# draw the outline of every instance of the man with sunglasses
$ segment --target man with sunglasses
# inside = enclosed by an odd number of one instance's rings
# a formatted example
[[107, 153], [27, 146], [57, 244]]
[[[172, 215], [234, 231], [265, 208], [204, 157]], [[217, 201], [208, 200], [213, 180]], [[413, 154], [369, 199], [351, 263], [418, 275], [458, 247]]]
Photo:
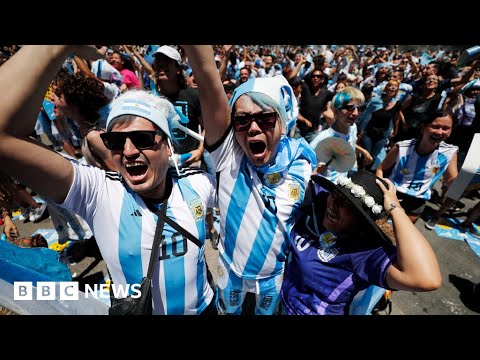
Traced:
[[331, 91], [327, 90], [325, 85], [328, 78], [321, 69], [316, 69], [309, 75], [308, 75], [302, 85], [302, 100], [299, 107], [299, 114], [297, 118], [297, 127], [299, 130], [301, 136], [309, 143], [319, 134], [321, 122], [327, 109], [328, 102], [331, 101], [334, 95]]
[[[361, 154], [365, 159], [365, 164], [369, 164], [373, 161], [372, 157], [367, 150], [356, 144], [357, 142], [357, 130], [356, 121], [358, 117], [365, 100], [362, 92], [354, 87], [346, 87], [334, 96], [332, 102], [332, 106], [334, 114], [334, 121], [331, 127], [325, 130], [320, 132], [318, 136], [309, 144], [314, 150], [323, 139], [331, 137], [338, 137], [347, 141], [355, 151]], [[348, 172], [340, 173], [323, 163], [319, 163], [315, 171], [335, 183], [336, 178], [341, 175], [346, 176]], [[357, 170], [357, 163], [355, 163], [352, 170]]]
[[[40, 145], [28, 137], [34, 126], [43, 93], [69, 53], [74, 52], [84, 59], [95, 59], [100, 55], [94, 46], [47, 45], [43, 46], [25, 46], [0, 69], [0, 87], [7, 96], [0, 115], [0, 160], [5, 171], [55, 203], [82, 216], [91, 227], [114, 283], [122, 286], [140, 284], [148, 269], [158, 216], [149, 209], [166, 207], [166, 215], [199, 240], [200, 246], [168, 223], [164, 224], [158, 256], [155, 260], [152, 282], [153, 314], [195, 314], [215, 312], [214, 293], [208, 282], [205, 255], [205, 209], [213, 204], [215, 193], [214, 178], [198, 170], [184, 171], [180, 177], [169, 166], [169, 159], [173, 153], [171, 143], [172, 123], [177, 115], [173, 106], [168, 100], [143, 91], [128, 91], [113, 101], [107, 121], [107, 132], [101, 136], [105, 145], [111, 152], [113, 161], [119, 173], [106, 171], [95, 167], [80, 164], [76, 159], [68, 159]], [[36, 59], [35, 67], [31, 68], [29, 59], [35, 55]], [[12, 74], [20, 73], [26, 76], [12, 78]]]
[[304, 139], [296, 140], [286, 136], [287, 124], [295, 121], [297, 111], [296, 100], [291, 87], [283, 76], [252, 79], [236, 88], [229, 105], [214, 59], [212, 48], [208, 45], [189, 46], [185, 48], [197, 80], [204, 121], [206, 149], [211, 152], [213, 162], [217, 172], [218, 196], [221, 230], [219, 247], [219, 262], [217, 283], [219, 291], [219, 313], [240, 314], [247, 293], [256, 294], [255, 314], [273, 314], [277, 308], [289, 241], [289, 235], [294, 213], [303, 199], [306, 186], [316, 160], [315, 155]]

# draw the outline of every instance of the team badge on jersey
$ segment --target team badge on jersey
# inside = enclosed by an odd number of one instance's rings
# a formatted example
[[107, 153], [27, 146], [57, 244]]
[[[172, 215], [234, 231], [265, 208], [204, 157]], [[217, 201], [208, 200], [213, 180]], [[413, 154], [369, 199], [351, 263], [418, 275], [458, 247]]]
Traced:
[[300, 185], [297, 183], [293, 183], [295, 184], [289, 184], [289, 196], [291, 200], [296, 201], [300, 199]]
[[336, 236], [331, 232], [327, 231], [323, 233], [322, 233], [319, 239], [320, 244], [323, 249], [328, 249], [333, 247], [336, 243]]
[[270, 173], [272, 174], [267, 174], [265, 177], [266, 182], [270, 185], [276, 185], [281, 179], [281, 175], [278, 173]]
[[221, 277], [224, 275], [224, 272], [222, 267], [220, 266], [218, 266], [217, 271], [218, 276]]
[[203, 205], [201, 202], [199, 198], [192, 200], [190, 203], [190, 208], [194, 216], [194, 220], [197, 221], [197, 222], [202, 220], [204, 216], [204, 210]]
[[435, 164], [431, 166], [430, 169], [430, 170], [432, 174], [436, 174], [438, 173], [440, 169], [440, 165]]
[[321, 248], [317, 250], [317, 255], [320, 260], [324, 262], [328, 262], [331, 260], [338, 254], [338, 250], [335, 248], [331, 248], [327, 249], [323, 248]]

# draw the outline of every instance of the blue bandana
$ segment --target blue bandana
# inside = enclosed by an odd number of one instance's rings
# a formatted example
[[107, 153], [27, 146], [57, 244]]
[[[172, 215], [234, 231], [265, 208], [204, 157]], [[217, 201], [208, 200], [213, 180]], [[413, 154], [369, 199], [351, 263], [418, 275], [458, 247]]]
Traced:
[[260, 167], [254, 167], [259, 171], [265, 174], [278, 173], [285, 171], [290, 166], [293, 161], [300, 159], [306, 159], [311, 165], [313, 170], [317, 163], [317, 161], [315, 153], [305, 139], [294, 139], [283, 135], [278, 145], [278, 149], [274, 164], [273, 165], [267, 164]]

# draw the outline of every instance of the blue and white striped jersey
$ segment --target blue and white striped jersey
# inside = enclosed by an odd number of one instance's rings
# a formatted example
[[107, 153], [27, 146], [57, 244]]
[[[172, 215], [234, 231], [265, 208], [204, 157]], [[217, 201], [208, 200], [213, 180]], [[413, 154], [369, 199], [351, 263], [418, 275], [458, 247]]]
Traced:
[[[149, 210], [140, 196], [127, 187], [118, 173], [109, 172], [71, 160], [74, 167], [74, 180], [65, 202], [61, 205], [83, 217], [91, 228], [115, 284], [140, 284], [142, 279], [147, 274], [157, 220], [157, 216]], [[202, 312], [212, 300], [214, 294], [208, 282], [205, 257], [205, 218], [206, 208], [214, 206], [215, 194], [215, 185], [213, 177], [197, 169], [188, 169], [179, 177], [171, 168], [169, 172], [173, 182], [172, 191], [167, 204], [167, 215], [200, 240], [202, 247], [196, 245], [165, 223], [163, 233], [165, 240], [159, 250], [153, 273], [153, 314], [197, 314]]]
[[[230, 130], [225, 139], [218, 147], [208, 147], [218, 175], [218, 205], [220, 209], [220, 217], [221, 239], [219, 245], [220, 256], [236, 275], [247, 280], [263, 279], [278, 275], [283, 272], [289, 241], [289, 236], [293, 221], [293, 214], [303, 200], [305, 190], [312, 171], [311, 165], [303, 156], [304, 152], [296, 152], [300, 156], [290, 160], [283, 171], [263, 175], [252, 165]], [[283, 138], [287, 147], [294, 144], [299, 140]], [[304, 142], [305, 150], [309, 146]]]
[[[407, 96], [411, 94], [413, 90], [413, 89], [412, 85], [401, 82], [400, 85], [396, 95], [395, 96], [391, 101], [399, 101], [401, 102], [405, 100]], [[373, 91], [373, 95], [381, 97], [384, 90], [388, 82], [389, 81], [384, 81], [378, 85], [374, 87]]]
[[[338, 137], [343, 139], [347, 141], [352, 147], [354, 151], [356, 150], [357, 134], [357, 126], [358, 125], [354, 124], [348, 128], [350, 129], [346, 135], [335, 130], [331, 127], [327, 129], [320, 132], [318, 136], [313, 139], [310, 143], [310, 145], [314, 150], [319, 142], [325, 138], [334, 137]], [[332, 182], [336, 181], [337, 177], [342, 176], [347, 176], [348, 172], [340, 173], [334, 170], [329, 166], [326, 172], [323, 176]], [[356, 171], [358, 167], [356, 160], [352, 170]]]
[[441, 142], [436, 150], [429, 154], [425, 155], [420, 155], [415, 151], [415, 147], [418, 141], [417, 139], [410, 139], [396, 143], [399, 149], [395, 165], [389, 177], [396, 187], [399, 192], [421, 199], [428, 200], [431, 198], [431, 189], [435, 183], [446, 170], [451, 159], [458, 150], [457, 146]]

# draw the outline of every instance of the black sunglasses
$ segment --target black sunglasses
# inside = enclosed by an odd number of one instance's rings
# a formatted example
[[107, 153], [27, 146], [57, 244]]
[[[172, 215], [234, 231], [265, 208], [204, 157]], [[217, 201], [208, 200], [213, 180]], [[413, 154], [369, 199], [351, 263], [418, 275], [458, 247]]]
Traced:
[[341, 108], [347, 110], [348, 112], [352, 112], [356, 109], [359, 109], [359, 111], [361, 110], [363, 105], [359, 105], [352, 104], [348, 105], [345, 105]]
[[314, 74], [310, 77], [313, 78], [323, 78], [324, 76], [320, 74]]
[[123, 150], [127, 138], [129, 138], [134, 145], [138, 149], [147, 149], [153, 147], [155, 143], [155, 135], [157, 134], [161, 135], [163, 140], [163, 134], [159, 131], [132, 131], [130, 132], [108, 132], [100, 134], [100, 138], [101, 137], [107, 149], [112, 150]]
[[265, 113], [253, 114], [239, 115], [235, 115], [237, 116], [232, 115], [232, 121], [235, 131], [247, 131], [250, 127], [253, 120], [257, 123], [259, 127], [263, 130], [275, 128], [277, 117], [277, 112], [267, 112]]

